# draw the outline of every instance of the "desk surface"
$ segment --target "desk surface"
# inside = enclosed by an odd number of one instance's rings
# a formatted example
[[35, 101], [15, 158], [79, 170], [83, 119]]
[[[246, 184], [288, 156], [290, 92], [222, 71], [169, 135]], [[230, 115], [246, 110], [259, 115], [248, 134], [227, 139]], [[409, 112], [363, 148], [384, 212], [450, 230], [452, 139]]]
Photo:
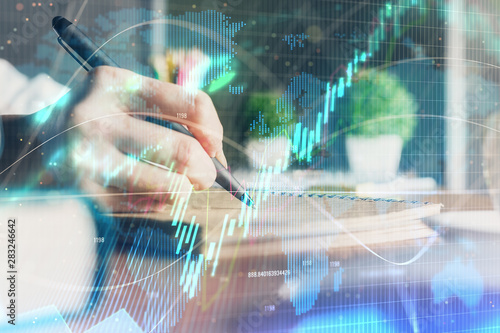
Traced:
[[[101, 306], [95, 310], [95, 318], [80, 326], [73, 322], [74, 327], [92, 326], [104, 319], [103, 308], [124, 308], [145, 331], [152, 328], [152, 323], [158, 324], [159, 332], [167, 331], [168, 311], [174, 312], [185, 305], [178, 323], [169, 330], [173, 332], [253, 332], [300, 331], [304, 328], [318, 325], [324, 329], [328, 325], [333, 331], [346, 332], [355, 327], [359, 330], [373, 331], [375, 327], [383, 332], [397, 332], [414, 331], [417, 326], [420, 332], [444, 332], [482, 327], [496, 320], [497, 314], [494, 305], [500, 301], [498, 271], [500, 260], [496, 235], [449, 230], [443, 230], [441, 239], [430, 245], [420, 259], [409, 265], [396, 265], [383, 260], [404, 263], [422, 249], [421, 243], [411, 247], [395, 247], [383, 249], [378, 253], [384, 260], [368, 252], [349, 257], [328, 258], [331, 266], [318, 284], [314, 285], [315, 278], [322, 273], [314, 269], [290, 276], [272, 276], [250, 277], [250, 272], [287, 271], [287, 256], [267, 257], [264, 249], [256, 249], [254, 257], [221, 262], [215, 275], [211, 277], [209, 268], [201, 279], [197, 294], [193, 299], [186, 301], [180, 298], [174, 300], [158, 297], [157, 292], [168, 285], [175, 289], [176, 283], [172, 282], [173, 271], [163, 271], [149, 281], [136, 283], [121, 289], [102, 293]], [[130, 266], [123, 252], [116, 251], [110, 263], [115, 268], [110, 280], [111, 285], [123, 285], [149, 274]], [[171, 267], [176, 265], [176, 258], [164, 258], [160, 264], [153, 258], [144, 258], [142, 267], [150, 273], [152, 267]], [[307, 310], [307, 298], [314, 304]], [[159, 281], [167, 281], [171, 281], [163, 286], [158, 285]]]
[[[377, 247], [373, 254], [367, 251], [324, 258], [320, 254], [305, 256], [267, 255], [265, 247], [257, 243], [254, 256], [241, 258], [237, 255], [217, 263], [217, 268], [212, 276], [214, 262], [202, 262], [206, 266], [198, 280], [190, 284], [189, 291], [183, 290], [186, 283], [181, 282], [184, 270], [196, 270], [194, 264], [186, 265], [186, 256], [175, 254], [176, 246], [163, 231], [153, 227], [142, 229], [142, 243], [123, 243], [111, 220], [100, 217], [95, 237], [105, 237], [106, 243], [93, 243], [96, 258], [92, 282], [77, 282], [87, 293], [87, 300], [76, 310], [66, 306], [71, 302], [60, 293], [44, 305], [57, 304], [56, 308], [44, 308], [53, 316], [57, 314], [65, 321], [72, 332], [98, 332], [110, 320], [119, 320], [134, 332], [270, 332], [301, 331], [305, 328], [343, 332], [363, 331], [398, 332], [446, 332], [492, 327], [498, 319], [495, 306], [500, 300], [498, 234], [434, 225], [440, 236], [434, 239], [420, 240], [411, 245]], [[483, 196], [454, 196], [446, 197], [442, 201], [474, 203], [482, 208], [488, 203]], [[301, 270], [289, 271], [290, 260], [299, 260], [303, 265]], [[309, 263], [318, 259], [326, 260], [326, 267], [318, 267]], [[68, 269], [81, 267], [79, 262], [66, 263]], [[468, 210], [468, 218], [484, 216]], [[36, 317], [36, 310], [24, 318]]]

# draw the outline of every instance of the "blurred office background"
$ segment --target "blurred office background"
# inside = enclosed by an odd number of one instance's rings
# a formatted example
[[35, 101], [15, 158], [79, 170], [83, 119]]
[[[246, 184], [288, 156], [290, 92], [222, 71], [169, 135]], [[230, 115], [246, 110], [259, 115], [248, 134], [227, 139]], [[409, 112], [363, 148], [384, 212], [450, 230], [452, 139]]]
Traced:
[[[254, 141], [263, 143], [277, 158], [266, 160], [266, 167], [272, 166], [280, 158], [290, 166], [286, 171], [299, 170], [330, 175], [331, 188], [354, 189], [358, 183], [392, 184], [393, 189], [427, 190], [439, 188], [458, 190], [485, 190], [497, 178], [498, 168], [491, 166], [498, 152], [483, 152], [486, 139], [496, 135], [491, 126], [499, 109], [498, 70], [500, 39], [497, 30], [499, 8], [495, 1], [467, 2], [462, 0], [446, 1], [409, 1], [399, 4], [383, 1], [243, 1], [239, 0], [171, 1], [87, 1], [55, 0], [51, 2], [14, 1], [1, 3], [0, 57], [7, 59], [29, 77], [45, 72], [62, 84], [67, 84], [80, 68], [58, 45], [49, 23], [54, 15], [63, 15], [71, 19], [99, 44], [107, 43], [103, 48], [122, 66], [146, 75], [164, 78], [163, 66], [171, 50], [199, 48], [210, 58], [211, 69], [200, 85], [212, 97], [225, 129], [225, 149], [233, 169], [254, 171], [262, 168], [262, 149]], [[352, 116], [356, 100], [366, 91], [381, 86], [393, 91], [402, 91], [408, 96], [374, 103], [387, 111], [373, 111], [375, 126], [402, 137], [402, 153], [395, 171], [376, 171], [371, 177], [361, 170], [356, 174], [353, 160], [347, 156], [346, 141], [356, 130], [356, 122], [363, 121]], [[362, 87], [363, 75], [373, 76], [373, 71], [389, 75], [390, 82], [370, 77], [368, 87]], [[319, 139], [311, 143], [296, 127], [297, 122], [312, 131]], [[374, 155], [389, 159], [384, 151], [385, 143], [380, 143]], [[315, 126], [322, 111], [321, 139]], [[341, 80], [344, 86], [340, 95]]]

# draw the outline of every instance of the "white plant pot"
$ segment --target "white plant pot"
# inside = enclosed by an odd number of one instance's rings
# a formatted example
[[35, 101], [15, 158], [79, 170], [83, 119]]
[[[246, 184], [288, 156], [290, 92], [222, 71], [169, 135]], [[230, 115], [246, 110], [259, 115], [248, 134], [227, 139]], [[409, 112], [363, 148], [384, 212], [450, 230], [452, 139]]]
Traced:
[[351, 172], [353, 172], [356, 178], [360, 181], [388, 181], [396, 177], [399, 167], [403, 145], [403, 141], [401, 137], [396, 135], [382, 135], [375, 137], [351, 136], [346, 137], [346, 148]]

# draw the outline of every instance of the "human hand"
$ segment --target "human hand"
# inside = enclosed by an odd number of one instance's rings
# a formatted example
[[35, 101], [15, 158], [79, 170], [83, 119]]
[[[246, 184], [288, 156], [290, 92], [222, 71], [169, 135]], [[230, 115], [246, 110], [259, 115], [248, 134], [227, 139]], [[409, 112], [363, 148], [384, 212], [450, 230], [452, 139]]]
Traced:
[[[103, 66], [94, 69], [80, 86], [72, 90], [66, 105], [62, 107], [69, 136], [67, 165], [72, 169], [76, 184], [95, 198], [103, 209], [115, 211], [132, 211], [161, 210], [164, 204], [174, 201], [177, 196], [186, 196], [193, 186], [196, 190], [206, 189], [214, 183], [216, 171], [210, 157], [215, 157], [228, 166], [222, 150], [223, 129], [211, 100], [205, 93], [138, 75], [126, 70]], [[144, 120], [147, 117], [179, 122], [186, 126], [196, 139]], [[144, 159], [170, 169], [166, 170], [138, 159]]]

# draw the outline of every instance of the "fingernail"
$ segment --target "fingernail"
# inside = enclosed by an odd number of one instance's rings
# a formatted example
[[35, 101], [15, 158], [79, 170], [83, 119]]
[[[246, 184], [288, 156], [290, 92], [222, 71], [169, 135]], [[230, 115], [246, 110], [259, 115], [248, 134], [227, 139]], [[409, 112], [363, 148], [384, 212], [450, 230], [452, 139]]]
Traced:
[[227, 170], [228, 166], [227, 160], [224, 153], [222, 152], [221, 156], [222, 160], [221, 162], [225, 167]]
[[227, 160], [222, 149], [221, 149], [217, 151], [216, 156], [220, 163], [221, 162], [224, 166], [226, 169], [227, 167]]
[[209, 153], [209, 155], [211, 158], [216, 157], [217, 151], [214, 149], [210, 149], [208, 155]]

